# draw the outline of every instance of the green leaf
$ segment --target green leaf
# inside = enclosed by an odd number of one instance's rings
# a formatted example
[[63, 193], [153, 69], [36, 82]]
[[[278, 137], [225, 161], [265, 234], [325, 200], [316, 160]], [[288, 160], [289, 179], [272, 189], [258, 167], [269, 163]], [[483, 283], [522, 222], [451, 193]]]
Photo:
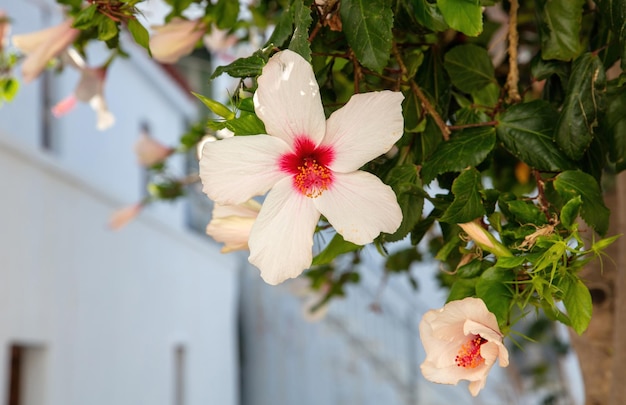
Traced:
[[18, 91], [20, 86], [19, 81], [12, 77], [7, 77], [9, 78], [4, 79], [2, 85], [3, 96], [6, 101], [11, 101], [16, 95]]
[[621, 65], [622, 70], [626, 70], [626, 0], [599, 0], [595, 2], [599, 7], [602, 19], [608, 22], [609, 27], [619, 41], [620, 45]]
[[453, 84], [462, 91], [468, 93], [476, 92], [493, 83], [496, 83], [494, 76], [494, 68], [486, 49], [472, 44], [467, 44], [454, 47], [444, 55], [444, 67], [448, 73]]
[[191, 92], [194, 96], [198, 98], [202, 103], [214, 113], [219, 116], [227, 120], [231, 120], [235, 118], [235, 113], [228, 108], [224, 105], [214, 100], [208, 98], [200, 94], [193, 92]]
[[79, 29], [86, 29], [90, 27], [94, 24], [94, 17], [97, 11], [97, 4], [91, 4], [91, 5], [81, 10], [76, 16], [73, 23], [73, 27]]
[[459, 279], [455, 280], [450, 289], [450, 291], [446, 302], [448, 302], [474, 296], [476, 293], [476, 284], [479, 278], [470, 278], [468, 279]]
[[526, 103], [514, 105], [501, 114], [497, 128], [497, 135], [509, 152], [533, 168], [544, 171], [558, 171], [573, 168], [574, 164], [561, 152], [553, 141], [552, 136], [554, 130], [556, 111], [549, 103], [539, 100]]
[[580, 171], [566, 171], [557, 175], [554, 181], [554, 187], [562, 198], [566, 201], [580, 196], [582, 201], [581, 210], [581, 217], [600, 234], [603, 235], [608, 231], [610, 210], [605, 206], [600, 188], [595, 179], [590, 175]]
[[127, 24], [127, 26], [136, 43], [145, 48], [151, 56], [151, 52], [149, 46], [149, 38], [150, 40], [149, 34], [146, 28], [139, 22], [133, 18], [129, 18]]
[[538, 13], [540, 20], [540, 34], [543, 59], [555, 59], [567, 61], [577, 57], [581, 51], [582, 47], [579, 39], [581, 28], [584, 0], [537, 0]]
[[390, 185], [396, 194], [403, 216], [400, 227], [392, 234], [384, 236], [384, 240], [391, 242], [403, 239], [415, 226], [421, 219], [424, 200], [426, 194], [422, 189], [417, 176], [417, 168], [411, 164], [405, 164], [393, 168], [388, 174], [386, 183]]
[[252, 56], [238, 59], [228, 65], [217, 67], [214, 73], [212, 74], [211, 79], [213, 79], [224, 73], [237, 78], [255, 77], [261, 74], [262, 69], [266, 62], [262, 57], [253, 54]]
[[309, 28], [312, 22], [311, 9], [305, 5], [303, 0], [295, 0], [294, 5], [294, 25], [293, 35], [289, 45], [289, 49], [299, 54], [309, 62], [311, 62], [311, 51], [310, 44], [308, 40], [309, 36]]
[[602, 128], [609, 141], [609, 156], [611, 161], [615, 163], [616, 170], [619, 172], [626, 169], [626, 114], [623, 113], [626, 111], [626, 85], [619, 87], [615, 82], [611, 82], [608, 87], [607, 96], [607, 108], [602, 123]]
[[479, 0], [437, 0], [437, 4], [447, 23], [453, 29], [459, 31], [469, 36], [477, 36], [483, 31], [482, 11], [482, 7]]
[[514, 273], [508, 269], [493, 267], [486, 270], [479, 278], [476, 284], [476, 296], [484, 301], [487, 307], [496, 317], [500, 326], [502, 327], [507, 324], [512, 298], [512, 294], [508, 284], [514, 281]]
[[344, 240], [342, 236], [337, 233], [323, 250], [319, 253], [313, 258], [312, 265], [315, 266], [330, 264], [336, 257], [342, 254], [358, 250], [363, 247]]
[[591, 319], [593, 306], [591, 295], [588, 288], [585, 285], [578, 277], [571, 275], [572, 276], [563, 278], [559, 286], [563, 291], [564, 296], [563, 301], [573, 328], [580, 336], [587, 328]]
[[449, 27], [436, 3], [431, 3], [426, 0], [412, 0], [411, 2], [413, 9], [413, 13], [418, 22], [425, 27], [436, 32], [441, 32], [447, 30]]
[[235, 135], [252, 135], [265, 134], [266, 130], [263, 122], [254, 114], [242, 112], [239, 117], [228, 121], [226, 121], [226, 127], [235, 133]]
[[116, 37], [119, 33], [119, 29], [116, 22], [107, 17], [99, 19], [98, 30], [98, 39], [105, 42], [110, 40]]
[[344, 32], [348, 42], [360, 63], [367, 67], [380, 73], [387, 64], [391, 50], [392, 38], [393, 14], [388, 1], [383, 0], [341, 0], [340, 13]]
[[291, 35], [293, 31], [294, 19], [293, 7], [288, 8], [284, 9], [276, 24], [275, 28], [267, 42], [266, 46], [272, 45], [277, 47], [281, 47], [287, 40]]
[[385, 269], [389, 271], [396, 272], [408, 271], [412, 263], [421, 260], [421, 254], [417, 250], [415, 246], [409, 248], [398, 251], [392, 254], [388, 257], [385, 265]]
[[454, 195], [454, 199], [452, 203], [445, 212], [440, 220], [449, 223], [466, 223], [484, 215], [485, 211], [480, 197], [481, 181], [480, 173], [475, 168], [470, 168], [461, 173], [452, 184], [452, 192]]
[[491, 151], [495, 144], [495, 130], [491, 127], [483, 127], [479, 128], [472, 128], [461, 131], [457, 133], [447, 142], [440, 143], [429, 159], [425, 161], [421, 171], [421, 176], [425, 184], [429, 184], [437, 175], [448, 172], [459, 172], [470, 166], [476, 166], [482, 162]]
[[593, 138], [594, 128], [598, 126], [598, 114], [603, 109], [604, 98], [606, 90], [606, 78], [602, 63], [597, 56], [590, 53], [586, 53], [576, 60], [570, 77], [566, 99], [563, 105], [556, 128], [555, 139], [557, 143], [567, 156], [574, 160], [579, 160], [590, 145]]
[[563, 225], [563, 226], [569, 230], [573, 230], [577, 227], [577, 223], [575, 221], [579, 214], [582, 204], [582, 200], [580, 196], [576, 196], [568, 201], [561, 210], [560, 221]]
[[236, 24], [239, 13], [239, 1], [225, 0], [218, 0], [214, 10], [215, 19], [217, 27], [221, 29], [230, 29]]
[[514, 216], [517, 222], [522, 225], [529, 224], [542, 225], [547, 223], [547, 219], [541, 210], [535, 205], [530, 202], [523, 201], [519, 200], [508, 201], [507, 203], [509, 210]]

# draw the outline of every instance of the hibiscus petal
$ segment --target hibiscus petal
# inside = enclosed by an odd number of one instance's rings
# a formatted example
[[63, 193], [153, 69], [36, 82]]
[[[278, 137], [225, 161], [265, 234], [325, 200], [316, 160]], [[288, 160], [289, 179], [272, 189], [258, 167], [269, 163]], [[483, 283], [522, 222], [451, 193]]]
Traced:
[[356, 170], [364, 164], [390, 150], [396, 141], [402, 136], [404, 127], [401, 103], [404, 97], [400, 92], [382, 91], [354, 95], [345, 106], [333, 113], [327, 121], [326, 132], [323, 144], [328, 144], [333, 146], [336, 153], [334, 161], [331, 165], [331, 169], [340, 172], [348, 172]]
[[149, 43], [153, 58], [160, 62], [169, 64], [177, 62], [180, 58], [191, 53], [200, 39], [205, 35], [206, 26], [203, 22], [177, 18], [172, 20], [171, 22], [163, 26], [151, 27], [155, 30], [155, 34], [151, 38]]
[[258, 79], [258, 88], [254, 96], [255, 111], [265, 125], [267, 133], [280, 138], [291, 146], [295, 137], [305, 135], [314, 140], [316, 146], [320, 143], [324, 135], [325, 129], [325, 117], [317, 83], [312, 67], [306, 60], [293, 51], [286, 50], [276, 54], [271, 58], [263, 69], [262, 74]]
[[293, 190], [290, 178], [285, 178], [278, 182], [267, 195], [250, 235], [249, 243], [250, 253], [249, 261], [260, 269], [262, 278], [269, 284], [276, 285], [287, 279], [296, 277], [311, 265], [312, 259], [313, 233], [321, 215], [315, 208], [311, 199], [301, 195]]
[[277, 161], [281, 155], [289, 151], [288, 145], [280, 139], [265, 135], [257, 135], [255, 136], [238, 136], [214, 142], [207, 142], [203, 149], [203, 155], [200, 161], [200, 175], [203, 185], [203, 191], [212, 199], [221, 204], [241, 204], [253, 196], [265, 194], [275, 183], [288, 175], [279, 170]]
[[350, 173], [334, 173], [334, 178], [331, 187], [320, 196], [312, 200], [318, 209], [341, 235], [348, 241], [361, 245], [369, 243], [382, 232], [393, 233], [399, 226], [402, 220], [402, 214], [395, 194], [391, 188], [374, 175], [363, 171], [358, 171]]

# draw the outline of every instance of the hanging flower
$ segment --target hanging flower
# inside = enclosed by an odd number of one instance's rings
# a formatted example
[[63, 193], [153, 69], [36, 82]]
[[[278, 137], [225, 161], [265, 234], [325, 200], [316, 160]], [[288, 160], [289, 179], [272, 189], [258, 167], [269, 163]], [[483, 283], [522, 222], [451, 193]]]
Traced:
[[111, 216], [109, 220], [108, 227], [113, 230], [118, 230], [122, 228], [139, 215], [144, 205], [143, 203], [138, 203], [125, 207], [114, 212]]
[[253, 224], [256, 219], [261, 208], [261, 204], [253, 200], [249, 200], [239, 205], [225, 205], [215, 204], [212, 215], [212, 219], [207, 226], [206, 233], [218, 242], [225, 244], [221, 250], [222, 253], [227, 253], [238, 250], [244, 250], [248, 249], [248, 241], [251, 229]]
[[362, 165], [388, 151], [403, 134], [402, 93], [384, 91], [354, 95], [346, 105], [334, 113], [326, 121], [317, 83], [311, 65], [296, 53], [287, 50], [275, 54], [263, 69], [254, 98], [255, 112], [265, 124], [268, 135], [238, 136], [205, 144], [199, 170], [204, 192], [212, 199], [221, 204], [238, 204], [269, 191], [250, 234], [250, 262], [259, 268], [265, 281], [272, 285], [297, 276], [312, 263], [313, 235], [321, 213], [347, 241], [362, 245], [369, 243], [382, 232], [392, 233], [400, 226], [402, 214], [393, 190], [373, 174], [358, 170]]
[[63, 52], [76, 38], [80, 32], [78, 29], [72, 28], [73, 19], [67, 19], [62, 23], [54, 27], [27, 34], [12, 36], [12, 41], [15, 47], [27, 56], [23, 62], [21, 69], [23, 78], [25, 82], [30, 82], [40, 75], [50, 60]]
[[153, 58], [159, 62], [171, 64], [176, 62], [182, 57], [191, 53], [200, 39], [204, 36], [206, 29], [206, 24], [199, 20], [188, 20], [180, 18], [175, 18], [165, 25], [152, 27], [155, 32], [150, 39], [150, 48]]
[[149, 167], [162, 162], [175, 151], [175, 149], [164, 145], [153, 138], [143, 131], [134, 145], [134, 150], [137, 157], [137, 160], [140, 165], [145, 167]]
[[231, 61], [235, 59], [232, 53], [233, 46], [238, 42], [238, 38], [235, 35], [229, 34], [227, 30], [221, 30], [214, 26], [213, 26], [210, 32], [206, 35], [204, 35], [203, 40], [204, 45], [207, 50], [219, 56], [225, 60]]
[[104, 86], [108, 64], [96, 68], [88, 67], [76, 50], [69, 49], [66, 56], [69, 64], [77, 69], [81, 72], [81, 77], [73, 93], [56, 104], [52, 109], [53, 115], [58, 118], [70, 112], [75, 106], [77, 102], [87, 103], [97, 113], [97, 123], [96, 125], [99, 130], [106, 130], [114, 124], [115, 118], [108, 108], [104, 96]]
[[487, 375], [497, 359], [501, 367], [507, 367], [509, 362], [508, 352], [503, 343], [503, 336], [499, 329], [495, 315], [488, 310], [485, 304], [481, 299], [469, 297], [462, 300], [448, 302], [442, 309], [428, 311], [423, 317], [419, 327], [421, 339], [426, 353], [426, 359], [421, 365], [421, 372], [427, 380], [438, 383], [456, 385], [461, 379], [470, 381], [469, 390], [473, 397], [485, 386]]

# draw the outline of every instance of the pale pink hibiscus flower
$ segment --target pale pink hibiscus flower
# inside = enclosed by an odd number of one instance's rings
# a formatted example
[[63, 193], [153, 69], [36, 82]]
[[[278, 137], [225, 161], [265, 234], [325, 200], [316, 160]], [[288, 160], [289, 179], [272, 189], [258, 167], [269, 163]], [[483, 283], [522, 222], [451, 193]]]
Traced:
[[382, 232], [392, 233], [400, 226], [402, 214], [393, 190], [373, 174], [358, 170], [362, 165], [388, 151], [403, 134], [402, 93], [384, 91], [354, 95], [346, 105], [325, 119], [317, 82], [310, 64], [294, 52], [286, 50], [275, 54], [263, 69], [254, 98], [255, 112], [264, 123], [269, 135], [237, 136], [206, 144], [199, 164], [204, 193], [220, 204], [238, 204], [269, 191], [250, 234], [249, 244], [250, 252], [249, 261], [260, 269], [262, 278], [269, 284], [276, 284], [297, 276], [312, 263], [313, 235], [321, 214], [348, 241], [361, 245], [369, 243]]
[[225, 243], [220, 253], [227, 253], [238, 250], [244, 250], [248, 249], [248, 243], [250, 232], [261, 208], [261, 204], [254, 200], [250, 200], [238, 205], [227, 205], [215, 204], [212, 214], [212, 218], [206, 228], [206, 233], [219, 243]]
[[136, 203], [129, 206], [120, 209], [114, 212], [111, 216], [109, 220], [108, 227], [112, 230], [118, 230], [124, 227], [136, 217], [140, 214], [144, 206], [144, 203]]
[[12, 36], [12, 41], [14, 46], [23, 53], [27, 55], [21, 66], [22, 75], [25, 82], [30, 82], [40, 75], [45, 68], [49, 61], [56, 57], [72, 44], [80, 32], [78, 29], [72, 28], [73, 19], [67, 19], [62, 23], [53, 27], [32, 33]]
[[188, 20], [180, 18], [174, 18], [168, 24], [152, 27], [155, 32], [151, 37], [149, 46], [154, 59], [160, 62], [169, 64], [175, 63], [182, 57], [191, 53], [199, 41], [205, 34], [207, 28], [205, 23], [199, 20]]
[[134, 146], [134, 150], [139, 164], [145, 167], [149, 167], [162, 162], [173, 153], [176, 152], [174, 148], [163, 145], [163, 144], [144, 132], [142, 132], [139, 137]]
[[426, 359], [421, 365], [421, 372], [427, 380], [438, 383], [456, 385], [461, 379], [470, 381], [469, 390], [473, 397], [485, 386], [488, 373], [498, 359], [500, 367], [507, 367], [509, 362], [508, 352], [503, 343], [503, 336], [499, 329], [495, 315], [488, 310], [485, 304], [481, 299], [469, 297], [462, 300], [448, 302], [442, 309], [427, 311], [419, 325], [420, 336], [426, 353]]
[[80, 71], [81, 75], [80, 79], [73, 93], [68, 96], [56, 104], [52, 109], [53, 115], [58, 118], [68, 113], [73, 110], [77, 102], [87, 103], [96, 113], [96, 127], [100, 130], [105, 130], [112, 126], [115, 122], [115, 118], [108, 108], [104, 95], [104, 87], [107, 70], [107, 65], [99, 67], [88, 67], [78, 52], [73, 49], [69, 49], [66, 55], [69, 64]]

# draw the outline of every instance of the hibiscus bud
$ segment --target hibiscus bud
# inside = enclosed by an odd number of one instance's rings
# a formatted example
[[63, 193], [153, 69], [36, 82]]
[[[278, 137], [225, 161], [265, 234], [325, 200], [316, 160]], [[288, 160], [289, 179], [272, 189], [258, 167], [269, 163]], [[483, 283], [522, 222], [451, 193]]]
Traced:
[[145, 167], [150, 167], [163, 161], [174, 152], [173, 148], [165, 146], [145, 133], [143, 131], [134, 146], [134, 150], [139, 164]]
[[153, 27], [155, 32], [150, 39], [150, 47], [153, 58], [162, 63], [175, 63], [182, 57], [191, 53], [200, 39], [204, 36], [206, 28], [206, 24], [198, 20], [187, 20], [179, 18], [175, 18], [166, 25]]
[[506, 247], [500, 243], [485, 229], [476, 221], [472, 221], [464, 224], [458, 224], [463, 230], [480, 248], [489, 252], [498, 257], [511, 257], [512, 255]]
[[121, 209], [114, 212], [111, 216], [108, 225], [110, 229], [114, 230], [118, 230], [122, 228], [136, 217], [141, 211], [143, 207], [143, 203], [137, 203], [130, 206]]
[[225, 244], [221, 250], [222, 253], [227, 253], [238, 250], [247, 250], [249, 237], [252, 226], [257, 217], [262, 205], [254, 200], [249, 200], [239, 205], [227, 205], [215, 204], [212, 215], [212, 219], [207, 226], [206, 233], [218, 242]]
[[30, 82], [40, 75], [45, 68], [49, 61], [56, 57], [68, 47], [77, 37], [80, 31], [72, 27], [73, 19], [67, 19], [62, 23], [54, 27], [27, 34], [13, 36], [12, 41], [15, 47], [27, 56], [23, 62], [21, 69], [23, 78], [25, 82]]
[[469, 297], [462, 300], [448, 302], [442, 309], [428, 311], [423, 317], [419, 325], [420, 337], [426, 353], [426, 359], [420, 366], [422, 373], [426, 379], [435, 383], [456, 385], [460, 380], [470, 380], [469, 389], [472, 396], [476, 396], [485, 385], [488, 373], [497, 360], [502, 368], [508, 366], [509, 361], [508, 352], [503, 343], [503, 336], [499, 329], [495, 315], [488, 310], [485, 304], [481, 299]]

